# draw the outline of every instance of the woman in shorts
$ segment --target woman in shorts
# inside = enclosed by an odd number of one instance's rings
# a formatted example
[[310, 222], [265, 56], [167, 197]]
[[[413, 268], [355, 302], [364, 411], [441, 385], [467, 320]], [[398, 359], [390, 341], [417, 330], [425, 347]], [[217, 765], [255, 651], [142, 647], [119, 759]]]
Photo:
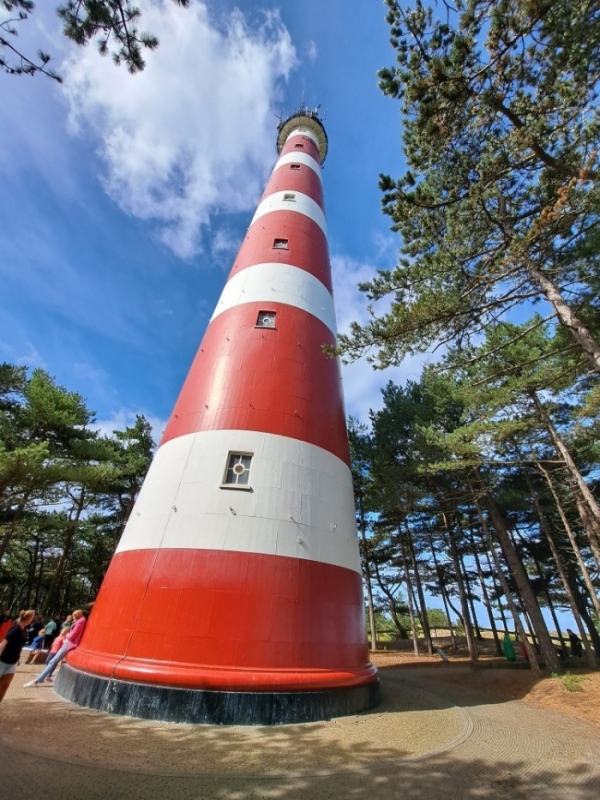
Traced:
[[25, 630], [32, 622], [35, 616], [35, 610], [20, 611], [18, 618], [0, 643], [0, 702], [2, 701], [14, 677], [19, 662], [22, 649], [26, 643], [27, 637]]

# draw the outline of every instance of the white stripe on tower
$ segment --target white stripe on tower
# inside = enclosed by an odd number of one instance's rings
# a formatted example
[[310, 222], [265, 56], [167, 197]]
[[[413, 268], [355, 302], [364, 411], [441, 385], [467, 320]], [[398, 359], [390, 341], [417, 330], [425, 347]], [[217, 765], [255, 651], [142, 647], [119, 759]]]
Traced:
[[281, 191], [270, 195], [263, 201], [259, 205], [252, 220], [252, 224], [254, 223], [266, 214], [279, 211], [304, 214], [317, 223], [326, 235], [327, 228], [325, 215], [316, 202], [305, 194]]
[[293, 164], [299, 164], [307, 166], [315, 172], [321, 180], [321, 171], [319, 163], [313, 157], [300, 153], [290, 153], [283, 156], [277, 161], [275, 169]]
[[322, 283], [309, 273], [296, 267], [271, 262], [266, 264], [256, 264], [238, 273], [227, 282], [215, 309], [212, 319], [224, 312], [244, 303], [272, 302], [290, 305], [314, 315], [329, 328], [333, 335], [337, 336], [337, 329], [333, 299], [331, 294]]
[[[323, 449], [293, 439], [250, 431], [210, 431], [178, 437], [169, 441], [158, 451], [153, 469], [140, 494], [132, 520], [116, 551], [162, 548], [211, 549], [278, 555], [320, 561], [360, 572], [357, 554], [351, 471], [338, 459]], [[237, 491], [233, 498], [225, 485], [217, 495], [213, 492], [215, 464], [225, 464], [233, 442], [242, 451], [254, 453], [249, 486], [253, 491]]]

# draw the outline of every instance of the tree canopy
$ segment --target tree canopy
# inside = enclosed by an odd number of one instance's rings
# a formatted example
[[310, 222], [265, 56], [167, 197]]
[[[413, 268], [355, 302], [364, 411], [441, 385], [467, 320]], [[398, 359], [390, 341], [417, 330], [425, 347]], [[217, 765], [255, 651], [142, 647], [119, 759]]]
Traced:
[[94, 599], [149, 466], [154, 447], [149, 422], [138, 415], [134, 424], [113, 432], [112, 436], [100, 435], [94, 424], [94, 417], [82, 396], [59, 385], [44, 370], [34, 370], [30, 375], [26, 368], [0, 363], [0, 605], [4, 608], [35, 607], [47, 613], [64, 613], [74, 605], [90, 602]]
[[[351, 359], [366, 354], [377, 369], [400, 364], [406, 355], [440, 349], [439, 362], [428, 364], [419, 380], [384, 388], [382, 409], [371, 413], [371, 429], [354, 432], [364, 440], [352, 450], [361, 454], [359, 476], [365, 580], [372, 582], [370, 621], [385, 607], [397, 626], [393, 600], [404, 591], [414, 634], [417, 617], [425, 640], [430, 640], [422, 585], [460, 619], [472, 661], [477, 659], [481, 630], [476, 601], [482, 603], [500, 654], [499, 632], [511, 625], [523, 642], [533, 668], [557, 668], [567, 649], [555, 609], [569, 609], [592, 666], [600, 650], [600, 637], [593, 621], [600, 619], [600, 523], [597, 422], [600, 393], [599, 148], [600, 3], [563, 0], [463, 0], [429, 7], [421, 0], [411, 8], [386, 0], [395, 65], [379, 71], [381, 90], [400, 103], [405, 173], [400, 177], [380, 176], [383, 210], [400, 236], [400, 261], [360, 286], [371, 302], [371, 319], [339, 338], [339, 352]], [[552, 642], [542, 607], [550, 613], [561, 643]]]
[[384, 209], [402, 238], [400, 262], [361, 286], [371, 300], [391, 297], [391, 308], [363, 326], [355, 324], [350, 335], [340, 337], [340, 350], [353, 358], [374, 347], [373, 361], [380, 366], [399, 363], [405, 355], [448, 342], [465, 344], [514, 309], [544, 301], [543, 316], [563, 325], [595, 371], [600, 372], [598, 280], [600, 110], [597, 103], [600, 62], [600, 6], [595, 2], [572, 3], [568, 0], [459, 0], [456, 5], [428, 8], [419, 0], [413, 9], [404, 9], [394, 0], [386, 0], [396, 66], [380, 70], [380, 86], [385, 94], [400, 101], [406, 171], [402, 178], [380, 177]]
[[[127, 0], [69, 0], [57, 7], [56, 12], [62, 21], [64, 35], [79, 45], [85, 45], [92, 41], [96, 42], [101, 55], [111, 55], [113, 62], [117, 65], [124, 63], [131, 74], [142, 71], [145, 65], [142, 53], [144, 49], [155, 50], [160, 42], [154, 34], [140, 31], [139, 27], [141, 11]], [[15, 38], [18, 34], [18, 25], [26, 20], [35, 9], [35, 3], [31, 0], [0, 0], [0, 8], [13, 15], [0, 23], [0, 68], [12, 75], [34, 75], [39, 72], [57, 81], [62, 82], [60, 75], [49, 66], [51, 55], [39, 49], [35, 57], [26, 55], [18, 49]], [[181, 6], [188, 7], [190, 0], [172, 0]]]
[[592, 665], [600, 648], [600, 639], [593, 620], [600, 618], [600, 511], [597, 500], [597, 474], [600, 458], [596, 443], [582, 431], [586, 390], [574, 391], [558, 358], [537, 360], [537, 366], [522, 369], [523, 352], [533, 357], [555, 348], [549, 327], [528, 321], [519, 328], [508, 324], [491, 329], [476, 353], [472, 347], [467, 366], [459, 366], [463, 353], [450, 350], [443, 373], [436, 366], [425, 369], [420, 379], [401, 386], [389, 382], [383, 391], [383, 408], [371, 414], [371, 429], [351, 423], [351, 448], [365, 581], [370, 584], [371, 622], [383, 611], [389, 614], [401, 638], [407, 634], [402, 619], [405, 606], [431, 649], [424, 590], [443, 601], [445, 615], [459, 620], [472, 659], [477, 660], [483, 627], [492, 632], [500, 653], [499, 630], [516, 631], [529, 648], [532, 665], [559, 669], [557, 650], [568, 652], [564, 639], [552, 642], [542, 609], [549, 610], [559, 637], [564, 637], [555, 611], [565, 609], [572, 615]]

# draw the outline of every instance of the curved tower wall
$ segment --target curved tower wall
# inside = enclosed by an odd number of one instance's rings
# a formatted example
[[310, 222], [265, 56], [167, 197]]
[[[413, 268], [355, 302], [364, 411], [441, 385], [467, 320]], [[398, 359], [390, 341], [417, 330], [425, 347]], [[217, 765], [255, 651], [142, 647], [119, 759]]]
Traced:
[[376, 670], [369, 664], [352, 484], [339, 362], [323, 353], [323, 345], [335, 345], [336, 331], [321, 173], [324, 131], [318, 122], [300, 116], [279, 139], [280, 155], [251, 223], [172, 414], [93, 609], [82, 644], [67, 659], [71, 669], [114, 680], [187, 689], [227, 692], [301, 692], [366, 686], [376, 681]]

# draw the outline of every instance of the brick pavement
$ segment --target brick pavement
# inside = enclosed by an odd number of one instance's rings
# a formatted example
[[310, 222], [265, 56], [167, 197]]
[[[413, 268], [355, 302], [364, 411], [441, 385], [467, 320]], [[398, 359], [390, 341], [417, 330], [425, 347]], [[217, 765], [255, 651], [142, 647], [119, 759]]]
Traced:
[[497, 703], [482, 694], [438, 682], [434, 670], [387, 669], [382, 673], [383, 705], [369, 714], [312, 724], [269, 728], [218, 728], [169, 725], [106, 715], [73, 706], [58, 698], [50, 687], [23, 691], [22, 685], [36, 670], [21, 668], [0, 710], [0, 759], [11, 769], [0, 778], [0, 798], [27, 800], [38, 798], [143, 800], [257, 800], [261, 798], [305, 800], [370, 797], [382, 800], [459, 800], [466, 798], [493, 800], [598, 800], [600, 796], [600, 734], [589, 724], [516, 701]]

